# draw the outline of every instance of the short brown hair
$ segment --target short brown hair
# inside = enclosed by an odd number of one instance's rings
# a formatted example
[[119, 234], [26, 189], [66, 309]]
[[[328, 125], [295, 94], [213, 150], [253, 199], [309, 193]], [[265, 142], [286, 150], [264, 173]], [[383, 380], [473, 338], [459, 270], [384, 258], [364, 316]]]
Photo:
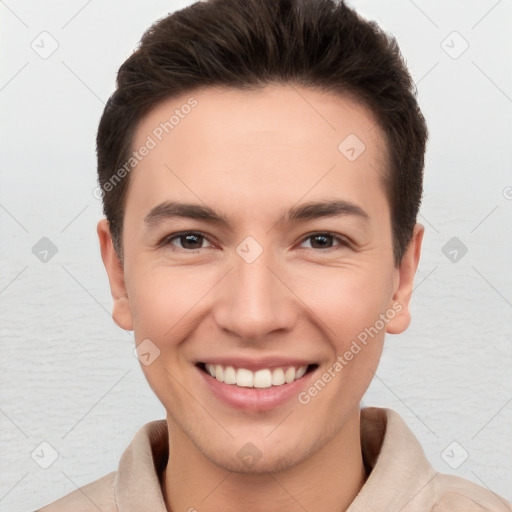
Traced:
[[342, 1], [328, 0], [212, 0], [195, 3], [156, 22], [145, 32], [137, 49], [121, 66], [117, 75], [117, 88], [108, 100], [99, 124], [97, 139], [98, 173], [104, 208], [117, 254], [122, 258], [122, 231], [126, 192], [129, 182], [128, 176], [113, 183], [114, 176], [130, 158], [134, 134], [142, 118], [159, 102], [198, 88], [222, 86], [244, 89], [260, 88], [273, 84], [294, 84], [353, 97], [372, 111], [386, 138], [389, 159], [386, 180], [386, 189], [391, 211], [394, 261], [398, 265], [411, 238], [421, 200], [425, 148], [428, 134], [425, 120], [417, 104], [414, 85], [395, 39], [386, 33], [375, 23], [364, 19]]

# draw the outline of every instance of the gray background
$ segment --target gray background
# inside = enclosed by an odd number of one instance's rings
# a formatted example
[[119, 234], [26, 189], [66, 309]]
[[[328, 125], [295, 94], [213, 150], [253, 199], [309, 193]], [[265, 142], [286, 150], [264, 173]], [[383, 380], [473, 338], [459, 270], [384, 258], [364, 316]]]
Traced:
[[[2, 69], [0, 77], [1, 127], [0, 265], [0, 360], [0, 510], [13, 512], [37, 508], [115, 469], [120, 455], [142, 423], [165, 416], [164, 411], [146, 383], [133, 352], [133, 336], [117, 328], [110, 317], [111, 300], [94, 230], [102, 207], [92, 192], [95, 186], [95, 131], [106, 99], [113, 90], [115, 73], [151, 22], [188, 2], [75, 0], [38, 2], [6, 0], [0, 2]], [[401, 336], [389, 336], [379, 370], [363, 403], [397, 409], [417, 435], [431, 463], [439, 470], [468, 478], [512, 500], [512, 321], [512, 172], [510, 147], [512, 127], [512, 0], [461, 1], [351, 1], [364, 16], [374, 19], [397, 37], [418, 87], [419, 100], [431, 130], [426, 166], [425, 195], [420, 220], [426, 227], [423, 255], [417, 276], [411, 328]], [[58, 251], [53, 255], [47, 241], [39, 242], [46, 236]], [[51, 252], [34, 254], [33, 247]]]

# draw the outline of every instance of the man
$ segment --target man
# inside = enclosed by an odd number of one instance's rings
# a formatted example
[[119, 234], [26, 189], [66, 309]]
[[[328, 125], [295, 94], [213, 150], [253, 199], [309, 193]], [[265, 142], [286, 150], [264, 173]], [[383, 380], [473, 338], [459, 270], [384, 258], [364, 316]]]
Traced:
[[138, 49], [119, 69], [117, 88], [103, 112], [97, 139], [99, 181], [106, 218], [98, 223], [100, 245], [114, 300], [113, 318], [121, 328], [134, 331], [137, 350], [147, 380], [167, 411], [167, 419], [144, 425], [123, 455], [117, 471], [75, 491], [42, 511], [236, 511], [503, 511], [512, 509], [503, 499], [469, 481], [439, 474], [429, 465], [415, 437], [394, 411], [358, 406], [377, 368], [386, 333], [403, 333], [410, 321], [409, 305], [424, 229], [415, 222], [422, 194], [422, 176], [427, 129], [412, 90], [412, 83], [394, 40], [341, 4], [328, 0], [216, 0], [197, 3], [156, 23], [146, 32]]

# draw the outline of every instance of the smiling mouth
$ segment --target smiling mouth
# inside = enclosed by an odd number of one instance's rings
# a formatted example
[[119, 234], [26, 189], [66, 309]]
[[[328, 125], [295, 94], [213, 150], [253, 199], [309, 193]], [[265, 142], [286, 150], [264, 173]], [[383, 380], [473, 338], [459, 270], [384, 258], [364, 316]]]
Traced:
[[219, 382], [237, 387], [262, 389], [280, 386], [291, 383], [301, 378], [305, 375], [315, 370], [319, 366], [316, 364], [312, 364], [300, 366], [289, 366], [272, 368], [265, 368], [254, 371], [244, 368], [236, 368], [232, 366], [226, 366], [218, 364], [198, 363], [198, 367], [203, 371]]

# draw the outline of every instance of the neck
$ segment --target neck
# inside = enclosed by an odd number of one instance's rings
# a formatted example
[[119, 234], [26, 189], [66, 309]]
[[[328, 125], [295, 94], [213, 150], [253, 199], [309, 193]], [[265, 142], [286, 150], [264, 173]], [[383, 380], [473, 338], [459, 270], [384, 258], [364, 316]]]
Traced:
[[231, 472], [216, 465], [197, 450], [188, 437], [168, 418], [170, 457], [162, 479], [163, 494], [169, 512], [188, 511], [215, 512], [219, 510], [230, 512], [242, 510], [249, 512], [304, 512], [341, 512], [347, 509], [365, 482], [366, 476], [361, 450], [359, 410], [340, 432], [324, 446], [295, 466], [279, 471], [260, 474]]

